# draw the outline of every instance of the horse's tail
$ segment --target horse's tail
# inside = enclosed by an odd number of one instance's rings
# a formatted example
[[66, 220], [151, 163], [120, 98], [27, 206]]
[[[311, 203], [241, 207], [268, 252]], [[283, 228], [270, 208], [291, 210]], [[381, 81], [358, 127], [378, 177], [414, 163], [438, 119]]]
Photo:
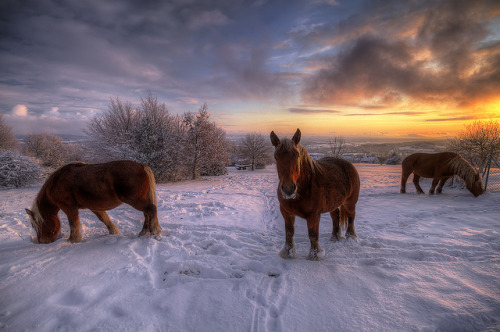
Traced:
[[143, 166], [146, 173], [147, 173], [148, 177], [149, 183], [148, 200], [157, 207], [156, 189], [155, 178], [153, 173], [150, 167], [146, 166]]
[[348, 217], [346, 211], [346, 209], [342, 206], [340, 206], [339, 209], [339, 221], [341, 229], [345, 229], [347, 226]]

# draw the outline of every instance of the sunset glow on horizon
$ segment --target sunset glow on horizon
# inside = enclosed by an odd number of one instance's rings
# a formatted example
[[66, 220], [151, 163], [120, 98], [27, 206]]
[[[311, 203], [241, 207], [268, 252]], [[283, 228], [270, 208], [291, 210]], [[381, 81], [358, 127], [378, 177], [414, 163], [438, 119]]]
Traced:
[[292, 133], [299, 126], [305, 134], [379, 136], [408, 138], [429, 137], [452, 137], [468, 123], [477, 120], [500, 120], [500, 4], [497, 0], [457, 1], [447, 0], [398, 2], [317, 0], [313, 1], [260, 1], [250, 4], [233, 1], [145, 4], [138, 6], [132, 1], [113, 4], [57, 4], [50, 1], [34, 2], [29, 8], [13, 0], [0, 3], [0, 20], [3, 33], [0, 42], [0, 111], [16, 135], [43, 132], [58, 134], [82, 134], [89, 120], [107, 110], [111, 97], [137, 104], [150, 90], [174, 115], [196, 110], [206, 101], [212, 119], [229, 133], [268, 132]]

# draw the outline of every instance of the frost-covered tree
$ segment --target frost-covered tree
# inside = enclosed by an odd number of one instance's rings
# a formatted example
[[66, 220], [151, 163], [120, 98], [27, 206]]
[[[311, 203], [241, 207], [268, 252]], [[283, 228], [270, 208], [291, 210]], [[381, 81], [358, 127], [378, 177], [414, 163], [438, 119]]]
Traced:
[[194, 179], [201, 175], [219, 175], [227, 173], [226, 166], [229, 158], [227, 148], [225, 132], [209, 119], [210, 115], [207, 104], [205, 102], [196, 113], [186, 113], [183, 118], [183, 123], [186, 129], [186, 134], [184, 152], [187, 158], [187, 164], [190, 170], [191, 178]]
[[119, 99], [111, 100], [108, 111], [101, 116], [91, 120], [86, 131], [90, 138], [95, 161], [101, 161], [115, 159], [131, 159], [151, 167], [158, 181], [166, 180], [173, 181], [205, 174], [221, 174], [225, 168], [227, 157], [227, 153], [221, 141], [225, 142], [225, 135], [224, 131], [208, 120], [209, 115], [204, 104], [204, 111], [195, 114], [187, 113], [182, 117], [171, 115], [164, 103], [160, 103], [150, 92], [147, 96], [141, 99], [141, 104], [136, 107], [129, 103], [123, 103]]
[[13, 135], [11, 127], [4, 123], [3, 116], [4, 115], [0, 114], [0, 151], [13, 150], [17, 149], [18, 147], [18, 143], [17, 139]]
[[65, 163], [73, 162], [78, 161], [86, 161], [86, 151], [87, 153], [85, 146], [80, 144], [65, 144], [63, 145], [64, 151], [64, 157]]
[[261, 134], [255, 132], [246, 135], [241, 141], [240, 146], [240, 153], [242, 158], [248, 160], [251, 164], [251, 169], [255, 170], [257, 164], [268, 164], [271, 159], [271, 146], [267, 139]]
[[11, 151], [0, 151], [0, 188], [21, 187], [28, 185], [37, 181], [41, 178], [42, 170], [31, 158], [24, 156], [17, 152]]
[[178, 117], [170, 115], [164, 103], [159, 103], [156, 97], [149, 93], [146, 97], [141, 99], [141, 104], [139, 108], [137, 124], [132, 131], [132, 142], [131, 146], [133, 159], [152, 168], [155, 175], [158, 180], [177, 180], [183, 166], [181, 161], [182, 157], [182, 132], [178, 124], [179, 120]]
[[102, 116], [98, 116], [91, 119], [87, 127], [86, 133], [90, 138], [89, 158], [95, 161], [107, 161], [115, 159], [130, 159], [134, 151], [132, 147], [133, 139], [133, 132], [137, 127], [139, 123], [139, 114], [130, 102], [123, 102], [116, 98], [116, 100], [111, 99], [107, 111]]
[[225, 131], [221, 128], [217, 127], [215, 123], [211, 123], [210, 127], [211, 127], [209, 136], [210, 144], [207, 148], [208, 152], [205, 157], [200, 166], [200, 175], [205, 176], [215, 176], [227, 174], [227, 165], [229, 161], [229, 156], [226, 135]]
[[165, 104], [159, 102], [155, 96], [150, 92], [147, 96], [141, 99], [141, 104], [136, 107], [128, 102], [123, 102], [118, 99], [110, 101], [108, 110], [101, 116], [95, 117], [89, 122], [86, 132], [90, 139], [90, 154], [94, 161], [107, 161], [117, 159], [126, 159], [133, 160], [151, 167], [158, 181], [169, 180], [180, 180], [183, 176], [182, 151], [183, 129], [178, 116], [170, 115]]
[[481, 173], [492, 151], [494, 156], [500, 155], [500, 127], [498, 122], [490, 120], [491, 121], [475, 121], [464, 126], [464, 129], [458, 132], [456, 137], [450, 141], [448, 148], [453, 151], [459, 153], [472, 164], [479, 168]]
[[329, 139], [329, 150], [328, 154], [333, 157], [340, 158], [344, 157], [343, 156], [347, 151], [347, 147], [345, 143], [345, 139], [341, 136], [336, 136], [334, 135], [333, 137]]
[[24, 153], [28, 156], [34, 157], [40, 160], [43, 166], [55, 168], [61, 166], [67, 161], [65, 157], [65, 150], [61, 138], [57, 136], [49, 134], [31, 134], [26, 137], [23, 148]]

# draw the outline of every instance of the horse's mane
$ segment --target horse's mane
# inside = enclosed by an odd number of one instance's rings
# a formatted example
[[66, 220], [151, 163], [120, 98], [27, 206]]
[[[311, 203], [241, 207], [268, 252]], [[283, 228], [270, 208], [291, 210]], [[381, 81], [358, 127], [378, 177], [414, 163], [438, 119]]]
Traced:
[[301, 155], [302, 155], [308, 165], [310, 169], [310, 171], [313, 177], [316, 177], [322, 174], [324, 174], [324, 168], [310, 156], [305, 148], [301, 145], [299, 145]]
[[458, 155], [450, 160], [448, 164], [451, 169], [461, 178], [465, 181], [467, 185], [473, 185], [476, 179], [478, 173], [474, 167], [466, 160], [462, 156]]

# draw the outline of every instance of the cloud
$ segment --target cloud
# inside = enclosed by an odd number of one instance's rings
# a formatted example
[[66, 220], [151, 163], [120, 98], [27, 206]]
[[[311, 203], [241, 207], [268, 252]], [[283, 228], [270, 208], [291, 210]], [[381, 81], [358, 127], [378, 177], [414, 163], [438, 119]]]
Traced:
[[198, 99], [190, 97], [178, 97], [177, 100], [181, 101], [183, 103], [192, 105], [196, 105], [200, 103]]
[[427, 112], [409, 111], [403, 111], [401, 112], [394, 112], [374, 113], [353, 113], [345, 114], [345, 116], [379, 116], [394, 115], [409, 116], [413, 116], [429, 114]]
[[470, 120], [477, 119], [477, 117], [475, 116], [462, 116], [458, 117], [440, 118], [428, 119], [424, 121], [429, 122], [436, 122], [453, 121], [457, 121]]
[[[337, 109], [358, 107], [375, 114], [401, 109], [424, 110], [438, 108], [439, 112], [451, 106], [462, 107], [497, 96], [500, 89], [500, 57], [498, 35], [494, 25], [499, 15], [497, 1], [374, 1], [358, 2], [321, 0], [311, 1], [228, 1], [207, 2], [203, 0], [146, 2], [125, 0], [117, 2], [90, 1], [39, 2], [0, 1], [0, 111], [9, 114], [15, 105], [29, 105], [26, 117], [58, 116], [77, 121], [106, 110], [110, 99], [116, 97], [136, 104], [150, 90], [169, 105], [169, 110], [180, 115], [194, 100], [213, 101], [223, 109], [238, 103], [264, 102], [273, 104], [271, 108], [279, 109], [281, 105], [315, 105], [311, 107], [296, 106], [305, 114], [313, 114], [313, 109], [333, 111]], [[60, 110], [49, 112], [55, 104]], [[79, 111], [84, 117], [75, 116]]]
[[[488, 48], [481, 47], [488, 36], [488, 28], [495, 16], [489, 14], [500, 9], [500, 3], [492, 1], [439, 1], [425, 7], [415, 9], [415, 4], [405, 3], [406, 8], [399, 4], [399, 10], [393, 10], [382, 16], [381, 9], [375, 7], [350, 22], [338, 25], [335, 33], [331, 34], [332, 29], [321, 29], [330, 33], [330, 42], [335, 42], [337, 52], [329, 57], [323, 57], [323, 68], [316, 71], [306, 79], [301, 93], [305, 102], [327, 105], [348, 105], [354, 102], [384, 101], [385, 106], [400, 106], [410, 102], [416, 104], [440, 104], [446, 107], [465, 107], [481, 100], [494, 98], [500, 90], [500, 55], [490, 44]], [[369, 29], [368, 25], [381, 28], [379, 32], [374, 29]], [[361, 34], [352, 39], [354, 30]], [[402, 22], [401, 15], [409, 23]], [[320, 38], [327, 38], [325, 33]]]
[[290, 108], [287, 110], [291, 113], [310, 114], [315, 114], [328, 113], [332, 114], [341, 113], [341, 111], [328, 109], [315, 109], [295, 108]]
[[194, 16], [189, 24], [189, 29], [196, 29], [203, 28], [209, 26], [218, 26], [228, 24], [229, 20], [223, 13], [218, 10], [213, 10], [211, 11], [206, 11], [201, 13], [197, 16]]
[[28, 114], [28, 110], [27, 106], [20, 104], [17, 105], [13, 107], [11, 112], [16, 116], [21, 117], [26, 117]]
[[409, 111], [404, 111], [400, 112], [391, 112], [383, 113], [383, 115], [407, 115], [411, 116], [424, 115], [429, 113], [427, 112]]
[[376, 116], [381, 114], [375, 113], [350, 113], [348, 114], [343, 115], [346, 116], [350, 116], [348, 117], [355, 116]]

